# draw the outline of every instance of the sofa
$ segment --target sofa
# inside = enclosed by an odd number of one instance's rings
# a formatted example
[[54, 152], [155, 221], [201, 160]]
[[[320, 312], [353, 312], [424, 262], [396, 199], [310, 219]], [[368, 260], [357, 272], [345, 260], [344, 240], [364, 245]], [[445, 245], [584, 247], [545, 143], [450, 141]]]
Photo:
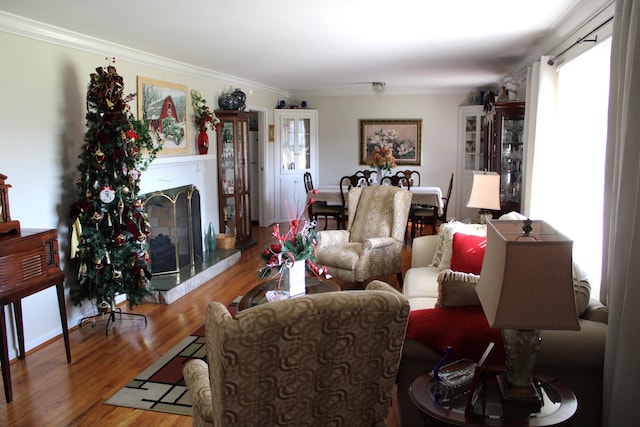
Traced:
[[[453, 242], [454, 238], [486, 235], [486, 226], [475, 224], [451, 223], [441, 224], [439, 234], [415, 238], [412, 245], [411, 266], [405, 274], [403, 292], [411, 307], [410, 317], [397, 380], [397, 414], [401, 426], [423, 426], [423, 419], [411, 401], [408, 388], [416, 377], [433, 369], [444, 353], [448, 336], [454, 351], [452, 359], [469, 358], [477, 361], [486, 345], [481, 341], [498, 341], [502, 345], [500, 332], [488, 326], [484, 317], [477, 317], [481, 309], [474, 287], [480, 276], [471, 272], [456, 271], [451, 267], [466, 266], [478, 262], [478, 257], [471, 256], [465, 262]], [[588, 280], [574, 262], [574, 287], [580, 331], [541, 331], [541, 344], [537, 355], [535, 371], [558, 379], [571, 388], [578, 399], [578, 411], [575, 426], [599, 426], [602, 406], [602, 378], [608, 311], [600, 302], [590, 297], [590, 288]], [[474, 323], [454, 322], [450, 316], [443, 322], [438, 321], [440, 314], [448, 314], [457, 317], [470, 316]], [[495, 358], [489, 362], [499, 368], [504, 361], [504, 352], [502, 348], [494, 352]], [[476, 349], [472, 351], [469, 343], [476, 340]], [[434, 343], [434, 338], [440, 337], [440, 343]], [[465, 333], [459, 333], [458, 329], [466, 329]], [[457, 346], [461, 351], [455, 353]]]

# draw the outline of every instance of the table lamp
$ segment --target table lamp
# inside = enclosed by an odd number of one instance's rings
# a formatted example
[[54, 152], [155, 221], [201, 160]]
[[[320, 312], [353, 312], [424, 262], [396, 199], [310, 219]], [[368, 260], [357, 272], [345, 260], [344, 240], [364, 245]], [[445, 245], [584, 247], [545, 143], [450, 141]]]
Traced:
[[472, 188], [469, 200], [466, 206], [470, 208], [480, 208], [479, 217], [480, 223], [484, 224], [493, 217], [489, 210], [500, 210], [500, 175], [495, 172], [481, 171], [473, 171], [473, 177]]
[[479, 281], [476, 290], [488, 322], [492, 327], [501, 328], [504, 341], [506, 360], [506, 373], [498, 377], [498, 382], [504, 401], [536, 412], [541, 406], [541, 397], [532, 381], [532, 375], [540, 342], [540, 330], [580, 330], [576, 311], [572, 275], [572, 241], [542, 221], [527, 221], [491, 220], [487, 223], [487, 244]]

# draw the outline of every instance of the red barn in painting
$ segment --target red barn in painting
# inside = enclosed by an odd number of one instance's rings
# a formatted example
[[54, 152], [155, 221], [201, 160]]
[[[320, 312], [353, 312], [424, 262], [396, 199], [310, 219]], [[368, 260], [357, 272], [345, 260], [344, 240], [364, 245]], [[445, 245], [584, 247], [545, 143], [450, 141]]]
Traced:
[[165, 135], [165, 138], [173, 138], [176, 144], [179, 144], [184, 136], [184, 129], [176, 123], [181, 122], [180, 117], [178, 115], [178, 109], [170, 95], [162, 99], [158, 100], [150, 105], [147, 112], [148, 116], [148, 121], [154, 130]]

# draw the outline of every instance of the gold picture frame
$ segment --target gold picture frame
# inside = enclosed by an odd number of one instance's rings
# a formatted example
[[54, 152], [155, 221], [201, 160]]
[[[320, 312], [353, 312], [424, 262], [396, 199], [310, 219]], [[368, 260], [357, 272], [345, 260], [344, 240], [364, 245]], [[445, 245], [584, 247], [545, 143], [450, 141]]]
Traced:
[[275, 142], [275, 125], [271, 124], [268, 127], [268, 142]]
[[187, 122], [188, 118], [188, 90], [187, 86], [153, 79], [140, 76], [137, 76], [137, 87], [138, 119], [146, 123], [149, 128], [155, 146], [162, 144], [162, 148], [158, 155], [184, 154], [190, 153], [190, 145]]
[[402, 119], [392, 120], [380, 119], [376, 120], [360, 119], [360, 165], [366, 165], [365, 159], [370, 156], [375, 147], [386, 146], [390, 148], [395, 158], [398, 165], [415, 165], [419, 166], [421, 163], [421, 131], [422, 119]]

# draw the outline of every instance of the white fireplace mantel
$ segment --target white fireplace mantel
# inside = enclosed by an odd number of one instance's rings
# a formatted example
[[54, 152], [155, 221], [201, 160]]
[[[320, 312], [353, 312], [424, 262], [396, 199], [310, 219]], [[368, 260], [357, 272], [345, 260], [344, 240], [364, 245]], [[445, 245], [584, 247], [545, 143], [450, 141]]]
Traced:
[[165, 156], [158, 156], [141, 175], [140, 186], [140, 194], [144, 194], [187, 185], [194, 185], [200, 190], [202, 221], [203, 226], [212, 221], [216, 227], [219, 223], [218, 218], [218, 191], [216, 162], [217, 156], [212, 154], [205, 155]]

